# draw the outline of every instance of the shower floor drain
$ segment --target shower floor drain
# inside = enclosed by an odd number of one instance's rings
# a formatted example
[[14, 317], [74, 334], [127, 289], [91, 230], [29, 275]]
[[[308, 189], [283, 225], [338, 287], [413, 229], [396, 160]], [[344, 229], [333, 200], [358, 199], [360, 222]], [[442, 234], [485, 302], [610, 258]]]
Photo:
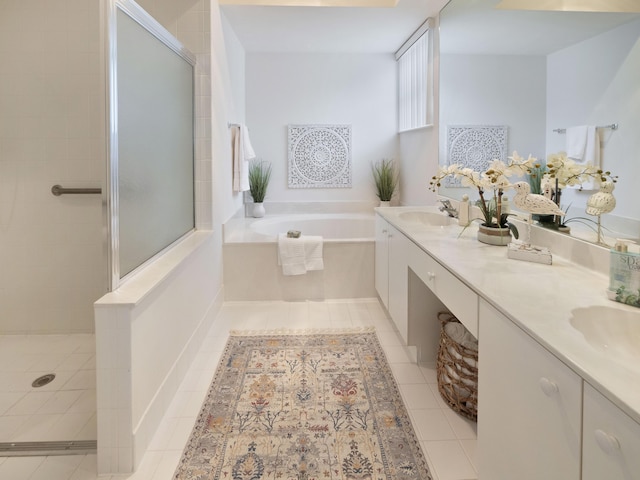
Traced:
[[76, 455], [93, 454], [97, 453], [97, 440], [88, 440], [86, 441], [54, 441], [32, 442], [16, 442], [0, 443], [0, 457], [15, 456], [40, 456], [63, 455]]
[[52, 382], [55, 378], [55, 374], [51, 373], [39, 377], [35, 379], [32, 383], [32, 387], [36, 388], [45, 386], [46, 385]]

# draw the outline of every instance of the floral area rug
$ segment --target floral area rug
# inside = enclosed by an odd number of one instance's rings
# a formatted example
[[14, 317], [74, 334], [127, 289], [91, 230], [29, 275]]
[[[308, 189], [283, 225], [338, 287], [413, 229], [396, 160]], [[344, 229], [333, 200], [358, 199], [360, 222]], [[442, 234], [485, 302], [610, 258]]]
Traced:
[[432, 479], [388, 363], [374, 331], [336, 332], [314, 334], [278, 333], [260, 335], [232, 333], [174, 477], [183, 480], [256, 480], [260, 479], [287, 480], [359, 480]]

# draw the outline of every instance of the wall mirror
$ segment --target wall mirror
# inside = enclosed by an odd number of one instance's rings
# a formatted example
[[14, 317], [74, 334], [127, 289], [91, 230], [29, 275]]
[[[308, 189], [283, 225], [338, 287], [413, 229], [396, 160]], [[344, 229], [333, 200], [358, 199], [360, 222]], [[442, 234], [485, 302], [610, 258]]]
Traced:
[[[500, 0], [451, 0], [440, 13], [440, 55], [439, 161], [442, 166], [450, 162], [449, 142], [455, 128], [496, 127], [497, 132], [505, 132], [505, 150], [509, 154], [515, 150], [525, 158], [530, 154], [542, 160], [550, 154], [566, 150], [566, 128], [583, 125], [607, 126], [616, 123], [617, 129], [599, 128], [601, 166], [619, 177], [614, 193], [617, 203], [615, 211], [602, 217], [606, 235], [640, 239], [640, 200], [636, 182], [640, 175], [640, 15], [636, 13], [602, 13], [510, 10], [495, 8]], [[564, 189], [562, 197], [563, 210], [569, 206], [568, 217], [589, 217], [585, 212], [586, 201], [595, 190]], [[442, 186], [438, 192], [443, 196], [458, 199], [465, 193], [473, 200], [477, 198], [477, 190]], [[579, 223], [571, 233], [596, 242], [595, 233]], [[466, 155], [486, 155], [486, 152], [475, 151], [471, 141]]]

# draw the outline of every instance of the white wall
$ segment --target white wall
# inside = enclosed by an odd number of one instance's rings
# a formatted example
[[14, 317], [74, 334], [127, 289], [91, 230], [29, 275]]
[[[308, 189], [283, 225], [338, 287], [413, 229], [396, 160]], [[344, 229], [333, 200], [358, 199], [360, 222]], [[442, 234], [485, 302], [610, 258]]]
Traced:
[[[386, 158], [397, 158], [396, 64], [392, 54], [297, 54], [247, 53], [246, 75], [247, 95], [247, 121], [253, 146], [258, 158], [272, 162], [272, 177], [265, 202], [320, 202], [333, 201], [356, 202], [375, 202], [377, 198], [371, 174], [371, 162]], [[288, 124], [352, 124], [352, 188], [334, 188], [289, 189], [287, 185], [287, 128]]]
[[[508, 140], [507, 151], [509, 156], [516, 149], [520, 155], [526, 157], [530, 154], [539, 158], [545, 158], [545, 138], [546, 92], [544, 86], [546, 82], [546, 58], [541, 56], [481, 55], [465, 55], [449, 54], [440, 56], [440, 108], [439, 155], [442, 160], [446, 158], [448, 125], [508, 125]], [[462, 194], [461, 189], [450, 189], [450, 195]], [[473, 192], [472, 199], [477, 197], [477, 193]]]
[[436, 201], [436, 195], [428, 190], [429, 180], [435, 173], [438, 167], [437, 136], [436, 126], [422, 129], [399, 133], [399, 148], [401, 161], [400, 168], [400, 204], [405, 205], [433, 205]]
[[[246, 116], [245, 52], [236, 35], [217, 5], [212, 11], [212, 46], [213, 50], [212, 69], [213, 131], [214, 164], [213, 173], [214, 179], [213, 206], [216, 225], [221, 225], [242, 207], [244, 197], [240, 194], [234, 194], [232, 188], [232, 169], [230, 131], [227, 123], [244, 123]], [[220, 263], [221, 259], [222, 240], [220, 236]]]
[[535, 156], [544, 157], [545, 130], [544, 126], [546, 93], [544, 87], [546, 76], [546, 61], [544, 56], [478, 55], [442, 55], [440, 59], [441, 78], [440, 93], [440, 117], [439, 148], [441, 156], [446, 153], [447, 125], [508, 125], [508, 153], [516, 150], [525, 157], [530, 153]]
[[[579, 125], [605, 125], [618, 122], [619, 130], [601, 130], [602, 167], [620, 177], [614, 193], [618, 201], [613, 215], [640, 219], [640, 211], [636, 181], [640, 176], [640, 137], [639, 133], [640, 117], [640, 21], [635, 21], [603, 34], [548, 56], [547, 71], [547, 126], [547, 153], [566, 151], [565, 135], [550, 132], [554, 128], [562, 128]], [[587, 199], [592, 192], [579, 192], [568, 190], [563, 193], [563, 203], [571, 204], [572, 216], [580, 216]]]

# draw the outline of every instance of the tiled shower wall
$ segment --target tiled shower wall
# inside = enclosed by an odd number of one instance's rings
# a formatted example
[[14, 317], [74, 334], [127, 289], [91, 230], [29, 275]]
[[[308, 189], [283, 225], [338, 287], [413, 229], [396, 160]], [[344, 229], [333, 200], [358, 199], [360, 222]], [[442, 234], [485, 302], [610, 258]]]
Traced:
[[0, 333], [61, 333], [93, 331], [93, 304], [106, 290], [106, 266], [103, 244], [101, 196], [97, 195], [53, 196], [49, 190], [55, 184], [71, 187], [101, 187], [105, 174], [105, 91], [101, 76], [99, 2], [82, 0], [3, 0], [0, 4], [0, 273]]
[[[0, 333], [52, 333], [93, 332], [93, 303], [107, 291], [107, 280], [101, 196], [97, 195], [53, 196], [49, 191], [54, 184], [70, 187], [103, 187], [106, 169], [105, 111], [106, 97], [102, 59], [100, 2], [81, 0], [3, 0], [0, 4], [0, 273]], [[196, 55], [196, 216], [198, 229], [212, 229], [211, 200], [212, 169], [211, 122], [210, 2], [201, 0], [141, 0], [140, 4]]]

